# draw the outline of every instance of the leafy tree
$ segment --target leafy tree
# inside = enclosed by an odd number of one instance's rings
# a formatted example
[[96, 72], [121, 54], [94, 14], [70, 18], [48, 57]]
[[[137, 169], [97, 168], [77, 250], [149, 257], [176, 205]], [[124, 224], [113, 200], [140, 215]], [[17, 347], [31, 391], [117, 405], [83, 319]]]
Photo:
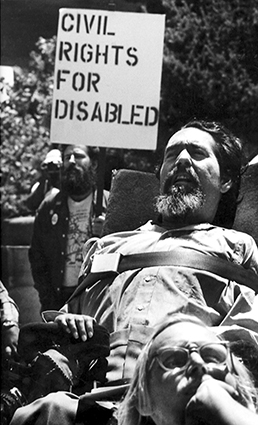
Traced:
[[254, 134], [257, 140], [258, 128], [258, 15], [257, 0], [159, 0], [147, 0], [146, 5], [148, 11], [152, 13], [166, 13], [166, 22], [161, 109], [161, 120], [171, 129], [176, 127], [193, 117], [213, 119], [220, 120], [243, 136], [251, 140]]
[[46, 40], [41, 37], [36, 46], [38, 50], [31, 53], [30, 69], [27, 71], [14, 67], [14, 87], [6, 87], [9, 99], [1, 104], [1, 206], [2, 218], [29, 214], [25, 201], [36, 176], [36, 172], [49, 149], [49, 128], [53, 81], [55, 39]]

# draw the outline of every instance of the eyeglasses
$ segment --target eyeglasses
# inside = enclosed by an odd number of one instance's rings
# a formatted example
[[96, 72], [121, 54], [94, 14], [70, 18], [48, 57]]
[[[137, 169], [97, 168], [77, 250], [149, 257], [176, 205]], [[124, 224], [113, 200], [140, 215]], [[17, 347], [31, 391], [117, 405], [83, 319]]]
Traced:
[[161, 349], [155, 354], [150, 364], [150, 370], [153, 365], [155, 359], [163, 370], [172, 370], [176, 368], [183, 368], [187, 365], [191, 353], [196, 352], [199, 354], [205, 363], [221, 364], [225, 363], [229, 353], [228, 344], [230, 343], [222, 341], [217, 343], [207, 343], [199, 347], [195, 345], [188, 348], [188, 347], [175, 346]]

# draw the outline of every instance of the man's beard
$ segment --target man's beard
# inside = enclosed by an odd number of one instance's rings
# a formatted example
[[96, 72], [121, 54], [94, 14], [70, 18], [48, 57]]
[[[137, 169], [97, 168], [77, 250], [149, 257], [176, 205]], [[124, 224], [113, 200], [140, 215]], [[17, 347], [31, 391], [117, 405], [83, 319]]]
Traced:
[[70, 196], [75, 195], [83, 195], [89, 192], [95, 188], [96, 182], [96, 175], [95, 171], [92, 166], [86, 169], [80, 166], [71, 164], [63, 171], [62, 182], [62, 186], [63, 190], [66, 194]]
[[168, 194], [164, 194], [157, 197], [156, 204], [156, 208], [158, 212], [162, 217], [162, 221], [169, 223], [173, 223], [178, 226], [182, 226], [190, 224], [194, 224], [196, 222], [197, 214], [204, 202], [204, 195], [199, 187], [192, 188], [191, 191], [187, 190], [184, 186], [172, 186], [170, 189]]

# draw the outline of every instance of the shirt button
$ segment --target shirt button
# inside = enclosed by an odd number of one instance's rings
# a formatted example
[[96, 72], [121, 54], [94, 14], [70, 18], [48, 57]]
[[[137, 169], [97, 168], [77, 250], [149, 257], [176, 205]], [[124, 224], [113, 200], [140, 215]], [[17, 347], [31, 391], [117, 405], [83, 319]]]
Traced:
[[151, 281], [151, 277], [150, 276], [146, 276], [148, 277], [145, 277], [145, 281], [147, 282]]
[[63, 234], [62, 237], [65, 238], [65, 234]]

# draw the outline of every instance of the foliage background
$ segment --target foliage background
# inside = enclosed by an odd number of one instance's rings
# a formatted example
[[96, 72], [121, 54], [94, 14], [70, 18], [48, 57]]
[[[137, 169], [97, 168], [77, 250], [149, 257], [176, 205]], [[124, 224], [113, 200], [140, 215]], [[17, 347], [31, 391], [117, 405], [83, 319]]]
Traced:
[[172, 128], [185, 122], [195, 116], [223, 121], [227, 125], [251, 140], [252, 134], [258, 130], [258, 112], [257, 108], [258, 92], [258, 5], [257, 0], [197, 0], [179, 0], [173, 1], [165, 0], [161, 2], [149, 1], [149, 11], [166, 13], [166, 25], [163, 76], [162, 87], [162, 119]]
[[[128, 168], [153, 171], [169, 134], [193, 117], [220, 120], [245, 140], [247, 156], [252, 156], [257, 153], [258, 125], [258, 16], [257, 0], [198, 0], [147, 0], [141, 3], [141, 13], [166, 13], [166, 24], [160, 110], [160, 122], [157, 152], [124, 150], [107, 149], [107, 170], [109, 174], [106, 185], [110, 183], [110, 168]], [[2, 218], [31, 214], [24, 203], [37, 175], [36, 171], [50, 148], [49, 135], [53, 82], [55, 47], [55, 37], [46, 40], [41, 37], [30, 56], [27, 70], [15, 68], [15, 87], [8, 88], [9, 100], [1, 104], [1, 206]]]
[[29, 214], [30, 212], [26, 206], [25, 201], [36, 178], [36, 171], [49, 149], [49, 132], [50, 116], [53, 82], [55, 39], [45, 40], [41, 37], [36, 45], [36, 51], [31, 53], [29, 71], [14, 67], [14, 87], [6, 87], [9, 96], [9, 100], [1, 104], [1, 208], [2, 218]]

